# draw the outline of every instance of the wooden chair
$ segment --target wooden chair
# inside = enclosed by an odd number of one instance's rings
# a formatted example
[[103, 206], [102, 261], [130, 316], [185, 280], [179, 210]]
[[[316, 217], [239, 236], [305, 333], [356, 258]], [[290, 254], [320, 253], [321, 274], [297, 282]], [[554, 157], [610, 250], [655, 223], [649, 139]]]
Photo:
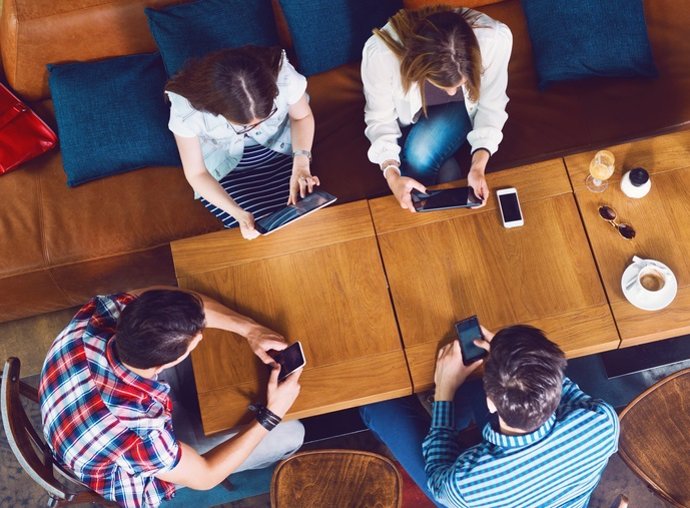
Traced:
[[84, 503], [97, 503], [104, 506], [117, 506], [89, 489], [70, 472], [54, 462], [50, 449], [32, 425], [22, 405], [21, 396], [38, 403], [38, 391], [20, 380], [20, 360], [11, 356], [6, 362], [3, 371], [0, 392], [1, 399], [0, 404], [3, 426], [11, 449], [21, 465], [28, 475], [49, 494], [48, 507], [58, 507]]
[[653, 492], [675, 507], [690, 507], [690, 416], [690, 369], [684, 369], [656, 383], [631, 402], [620, 415], [621, 431], [619, 454], [628, 467], [647, 484]]
[[363, 508], [368, 507], [391, 508], [400, 508], [402, 501], [402, 477], [393, 462], [380, 455], [364, 451], [331, 449], [304, 452], [298, 453], [280, 463], [275, 469], [272, 480], [270, 495], [272, 508], [301, 508], [316, 507]]

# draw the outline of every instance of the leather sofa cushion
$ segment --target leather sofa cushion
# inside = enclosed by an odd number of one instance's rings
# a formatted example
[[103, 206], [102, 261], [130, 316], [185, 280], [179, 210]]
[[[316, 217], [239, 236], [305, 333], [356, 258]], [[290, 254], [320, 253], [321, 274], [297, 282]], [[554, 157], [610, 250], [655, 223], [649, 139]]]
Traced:
[[49, 98], [48, 76], [45, 68], [45, 64], [75, 61], [85, 61], [122, 55], [151, 52], [157, 49], [148, 27], [142, 3], [147, 6], [158, 7], [176, 3], [174, 0], [61, 0], [4, 0], [1, 26], [5, 28], [0, 35], [0, 50], [8, 83], [22, 97], [29, 102]]

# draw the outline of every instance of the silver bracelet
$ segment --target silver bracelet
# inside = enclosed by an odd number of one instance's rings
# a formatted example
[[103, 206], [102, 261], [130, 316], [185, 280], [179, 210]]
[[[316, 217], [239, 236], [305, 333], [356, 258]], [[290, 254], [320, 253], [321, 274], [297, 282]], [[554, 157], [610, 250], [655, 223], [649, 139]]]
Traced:
[[312, 155], [310, 151], [302, 149], [298, 149], [293, 151], [292, 154], [293, 160], [295, 156], [301, 155], [307, 157], [308, 161], [311, 162], [312, 160]]

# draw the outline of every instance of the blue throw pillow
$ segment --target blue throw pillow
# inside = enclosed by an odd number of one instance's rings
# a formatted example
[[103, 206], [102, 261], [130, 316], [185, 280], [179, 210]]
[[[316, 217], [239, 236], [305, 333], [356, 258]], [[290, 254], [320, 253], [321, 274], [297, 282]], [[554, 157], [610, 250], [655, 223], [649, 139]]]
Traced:
[[553, 82], [591, 77], [653, 77], [658, 75], [654, 64], [647, 33], [642, 0], [521, 0], [533, 48], [539, 80], [539, 87], [543, 89]]
[[198, 0], [193, 2], [172, 6], [158, 10], [150, 8], [145, 9], [151, 31], [163, 58], [169, 76], [175, 74], [189, 58], [201, 57], [213, 51], [231, 47], [239, 47], [251, 44], [259, 46], [271, 46], [280, 45], [270, 0]]
[[289, 28], [298, 62], [297, 68], [306, 76], [322, 72], [350, 62], [360, 60], [364, 43], [372, 34], [372, 29], [384, 25], [390, 17], [402, 7], [402, 0], [279, 0]]
[[177, 166], [181, 165], [174, 137], [167, 127], [169, 112], [163, 93], [166, 75], [159, 53], [126, 56], [99, 61], [48, 65], [50, 87], [56, 115], [64, 169], [67, 175], [69, 186], [75, 186], [96, 179], [152, 165]]

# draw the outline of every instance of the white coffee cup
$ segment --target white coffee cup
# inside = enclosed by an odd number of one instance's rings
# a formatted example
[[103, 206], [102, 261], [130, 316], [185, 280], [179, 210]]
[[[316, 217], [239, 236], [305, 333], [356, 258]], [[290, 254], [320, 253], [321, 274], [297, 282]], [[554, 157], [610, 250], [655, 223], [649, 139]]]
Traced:
[[635, 286], [638, 293], [645, 298], [653, 298], [660, 294], [666, 285], [667, 281], [666, 275], [662, 269], [656, 266], [650, 265], [646, 265], [640, 269], [636, 277]]

